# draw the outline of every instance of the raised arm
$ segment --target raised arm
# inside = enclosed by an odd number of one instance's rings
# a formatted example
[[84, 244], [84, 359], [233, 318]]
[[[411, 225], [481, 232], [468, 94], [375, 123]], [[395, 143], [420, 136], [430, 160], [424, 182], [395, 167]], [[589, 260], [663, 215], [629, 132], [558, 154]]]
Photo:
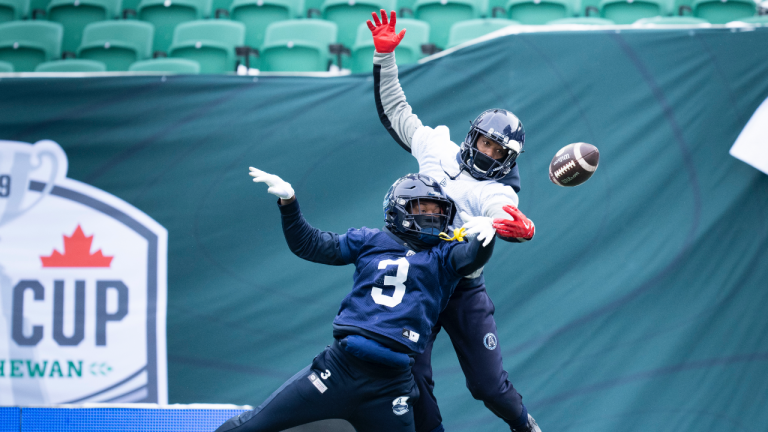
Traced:
[[342, 265], [349, 264], [343, 259], [339, 241], [339, 234], [321, 231], [313, 227], [304, 219], [294, 192], [290, 184], [284, 181], [279, 177], [250, 167], [250, 175], [254, 177], [253, 181], [266, 183], [269, 187], [268, 192], [280, 198], [278, 204], [281, 215], [283, 232], [290, 250], [300, 258], [313, 262], [331, 265]]
[[301, 213], [298, 203], [294, 197], [293, 201], [286, 205], [279, 205], [282, 221], [283, 232], [290, 250], [300, 258], [313, 262], [331, 265], [346, 265], [341, 252], [338, 233], [326, 232], [313, 227], [306, 221]]
[[407, 151], [411, 152], [411, 141], [416, 130], [423, 126], [418, 117], [412, 111], [398, 80], [398, 71], [395, 60], [394, 50], [405, 35], [405, 28], [399, 34], [395, 33], [396, 13], [392, 10], [390, 19], [387, 20], [386, 11], [381, 9], [381, 22], [376, 13], [372, 13], [373, 21], [366, 21], [372, 33], [376, 50], [374, 54], [374, 84], [375, 102], [380, 120], [389, 133], [400, 146]]

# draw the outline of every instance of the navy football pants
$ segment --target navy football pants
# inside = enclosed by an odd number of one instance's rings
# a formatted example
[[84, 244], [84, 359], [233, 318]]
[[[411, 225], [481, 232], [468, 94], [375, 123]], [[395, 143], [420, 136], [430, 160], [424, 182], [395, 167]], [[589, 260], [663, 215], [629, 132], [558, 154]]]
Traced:
[[495, 308], [486, 291], [483, 276], [473, 279], [462, 279], [439, 318], [424, 352], [418, 356], [412, 369], [421, 397], [414, 405], [416, 428], [417, 432], [430, 432], [441, 426], [442, 418], [433, 393], [434, 383], [432, 378], [431, 355], [434, 341], [441, 327], [445, 329], [451, 340], [466, 379], [466, 385], [474, 398], [483, 401], [486, 407], [512, 427], [516, 425], [522, 412], [522, 398], [509, 381], [507, 372], [503, 369], [502, 358], [498, 342], [494, 317]]
[[[216, 432], [255, 432], [282, 431], [289, 428], [324, 419], [346, 419], [359, 432], [411, 432], [415, 430], [412, 404], [418, 398], [419, 394], [410, 369], [399, 370], [361, 360], [345, 351], [335, 340], [332, 345], [328, 347], [313, 360], [312, 364], [295, 375], [285, 383], [257, 408], [230, 419], [218, 428]], [[322, 393], [315, 384], [316, 380], [325, 389]]]

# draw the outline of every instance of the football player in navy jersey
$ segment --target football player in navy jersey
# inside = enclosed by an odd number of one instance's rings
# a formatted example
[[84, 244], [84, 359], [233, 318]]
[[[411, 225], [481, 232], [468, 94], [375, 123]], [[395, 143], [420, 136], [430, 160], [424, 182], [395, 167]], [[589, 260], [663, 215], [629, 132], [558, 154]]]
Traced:
[[[465, 215], [491, 217], [497, 235], [501, 240], [517, 243], [533, 239], [536, 227], [518, 208], [520, 181], [516, 159], [523, 151], [525, 132], [522, 123], [513, 113], [503, 109], [490, 109], [483, 112], [474, 120], [461, 146], [452, 143], [447, 126], [426, 127], [412, 111], [399, 82], [394, 50], [405, 35], [405, 30], [395, 32], [396, 14], [392, 10], [389, 21], [385, 11], [381, 9], [381, 22], [375, 12], [372, 21], [366, 22], [372, 32], [375, 47], [373, 76], [376, 107], [381, 121], [396, 143], [415, 157], [419, 164], [419, 172], [436, 179], [459, 210], [455, 225], [461, 225]], [[422, 395], [415, 407], [417, 432], [443, 432], [442, 419], [433, 391], [434, 386], [430, 359], [434, 339], [442, 327], [450, 337], [466, 379], [466, 384], [474, 398], [480, 400], [516, 432], [540, 432], [539, 427], [522, 402], [522, 396], [516, 391], [503, 367], [494, 317], [495, 308], [486, 291], [482, 271], [462, 279], [440, 317], [423, 354], [418, 355], [412, 370]]]
[[348, 420], [358, 432], [384, 432], [415, 431], [412, 403], [420, 396], [411, 371], [415, 354], [423, 352], [438, 317], [460, 279], [480, 269], [491, 256], [495, 235], [490, 218], [464, 216], [467, 241], [463, 241], [462, 231], [457, 229], [451, 239], [445, 233], [455, 215], [455, 208], [438, 183], [424, 174], [410, 174], [398, 179], [388, 191], [384, 203], [385, 225], [383, 229], [350, 229], [342, 235], [321, 231], [309, 225], [302, 215], [292, 187], [278, 177], [251, 167], [254, 182], [265, 182], [269, 187], [268, 192], [278, 196], [284, 234], [290, 250], [302, 259], [330, 265], [355, 264], [352, 290], [343, 301], [333, 324], [334, 342], [315, 358], [312, 363], [285, 383], [257, 408], [234, 417], [219, 427], [216, 431], [279, 431], [318, 420], [335, 418]]

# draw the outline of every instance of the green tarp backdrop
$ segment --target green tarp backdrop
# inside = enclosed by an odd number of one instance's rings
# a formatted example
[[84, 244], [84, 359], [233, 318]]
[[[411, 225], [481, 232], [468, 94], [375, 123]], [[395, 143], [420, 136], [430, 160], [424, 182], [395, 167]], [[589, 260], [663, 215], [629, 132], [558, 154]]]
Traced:
[[[490, 106], [510, 109], [523, 120], [527, 133], [525, 152], [519, 159], [522, 187], [519, 208], [537, 224], [536, 239], [526, 244], [499, 243], [486, 272], [488, 290], [495, 304], [500, 345], [510, 377], [544, 431], [765, 431], [768, 424], [768, 176], [727, 155], [730, 147], [758, 105], [768, 96], [768, 27], [749, 31], [722, 29], [532, 33], [506, 36], [466, 48], [424, 64], [401, 67], [401, 80], [410, 104], [426, 125], [449, 125], [454, 143], [463, 141], [470, 120]], [[394, 142], [379, 122], [369, 75], [332, 78], [192, 76], [0, 80], [0, 139], [30, 142], [50, 138], [63, 146], [70, 160], [69, 176], [115, 194], [158, 220], [169, 232], [167, 336], [170, 402], [258, 404], [331, 342], [331, 322], [351, 285], [352, 267], [333, 267], [305, 262], [292, 255], [283, 240], [275, 198], [247, 177], [249, 164], [280, 176], [293, 185], [308, 221], [320, 229], [342, 232], [351, 227], [381, 227], [383, 194], [396, 178], [419, 169], [414, 159]], [[448, 431], [504, 431], [506, 426], [468, 393], [448, 336], [441, 333], [433, 354], [436, 390]], [[575, 141], [594, 143], [601, 151], [600, 167], [590, 182], [576, 188], [560, 188], [548, 182], [547, 167], [558, 148]]]

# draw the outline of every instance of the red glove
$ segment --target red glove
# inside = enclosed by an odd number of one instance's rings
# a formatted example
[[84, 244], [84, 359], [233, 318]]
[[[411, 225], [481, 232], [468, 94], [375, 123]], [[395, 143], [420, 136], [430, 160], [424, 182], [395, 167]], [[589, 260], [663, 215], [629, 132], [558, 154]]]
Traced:
[[515, 207], [510, 205], [506, 205], [502, 209], [512, 216], [512, 220], [498, 218], [493, 220], [493, 225], [498, 235], [508, 240], [527, 241], [531, 239], [535, 233], [535, 227], [532, 221], [531, 221]]
[[388, 22], [385, 9], [381, 9], [381, 23], [375, 11], [372, 15], [375, 25], [368, 19], [367, 24], [373, 35], [374, 43], [376, 51], [380, 53], [392, 53], [405, 35], [406, 31], [404, 28], [398, 35], [395, 31], [396, 15], [394, 9], [391, 13], [389, 22]]

